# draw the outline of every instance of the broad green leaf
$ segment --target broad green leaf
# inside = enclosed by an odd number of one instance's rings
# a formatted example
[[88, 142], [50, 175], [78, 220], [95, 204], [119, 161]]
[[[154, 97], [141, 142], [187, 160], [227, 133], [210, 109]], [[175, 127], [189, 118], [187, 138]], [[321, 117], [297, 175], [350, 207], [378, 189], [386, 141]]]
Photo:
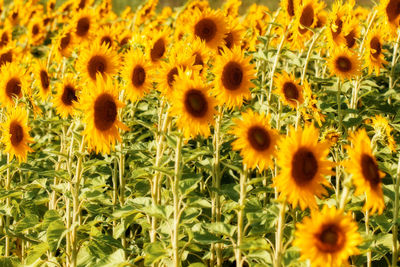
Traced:
[[27, 258], [26, 259], [26, 264], [30, 265], [31, 264], [32, 264], [44, 254], [46, 253], [46, 252], [49, 248], [49, 246], [47, 242], [44, 242], [33, 246], [29, 249]]
[[50, 223], [47, 230], [47, 242], [51, 251], [53, 252], [57, 250], [62, 242], [62, 238], [64, 237], [66, 233], [66, 229], [63, 222], [59, 220], [57, 220]]

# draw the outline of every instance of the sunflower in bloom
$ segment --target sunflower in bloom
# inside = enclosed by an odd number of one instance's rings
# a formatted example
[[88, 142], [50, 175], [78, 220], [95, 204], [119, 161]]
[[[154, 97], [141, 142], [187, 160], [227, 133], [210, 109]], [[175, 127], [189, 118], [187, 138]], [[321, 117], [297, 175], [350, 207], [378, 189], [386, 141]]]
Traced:
[[28, 89], [28, 83], [26, 79], [26, 75], [25, 72], [27, 71], [16, 63], [7, 63], [1, 67], [0, 72], [2, 78], [0, 81], [0, 102], [3, 107], [12, 108], [15, 104], [14, 98], [21, 99], [24, 93], [27, 93]]
[[12, 40], [12, 27], [10, 25], [6, 24], [4, 28], [1, 30], [0, 31], [0, 48], [1, 48], [8, 45]]
[[100, 45], [105, 44], [109, 47], [114, 48], [118, 47], [117, 46], [116, 40], [117, 38], [117, 33], [115, 29], [113, 27], [109, 26], [105, 26], [100, 29], [99, 30], [97, 34], [96, 40]]
[[56, 59], [61, 61], [63, 57], [70, 57], [72, 52], [74, 48], [75, 41], [75, 37], [72, 31], [72, 27], [64, 27], [55, 38], [53, 41], [55, 45], [54, 47]]
[[27, 153], [34, 151], [29, 147], [29, 143], [33, 143], [33, 139], [29, 135], [30, 128], [27, 123], [28, 121], [28, 116], [26, 111], [20, 107], [12, 108], [5, 121], [0, 126], [2, 133], [2, 143], [5, 144], [5, 149], [4, 151], [10, 154], [10, 159], [15, 157], [21, 162], [25, 162], [27, 158]]
[[201, 78], [196, 72], [185, 71], [179, 67], [178, 76], [176, 80], [176, 89], [173, 93], [173, 102], [170, 110], [172, 115], [177, 117], [177, 124], [178, 128], [182, 129], [185, 139], [195, 138], [196, 136], [200, 135], [206, 138], [210, 135], [210, 125], [214, 125], [214, 116], [216, 112], [215, 108], [216, 104], [214, 98], [209, 93], [209, 87], [205, 84]]
[[242, 114], [242, 119], [235, 119], [234, 121], [235, 125], [230, 132], [231, 133], [238, 137], [232, 144], [233, 149], [239, 151], [243, 159], [243, 164], [246, 164], [248, 168], [254, 169], [258, 167], [260, 171], [268, 169], [272, 164], [272, 157], [274, 157], [276, 153], [276, 145], [279, 138], [278, 132], [270, 127], [269, 123], [270, 117], [263, 114], [256, 113], [249, 109], [249, 110]]
[[148, 55], [151, 62], [154, 66], [160, 65], [161, 59], [165, 58], [168, 46], [170, 44], [169, 31], [165, 29], [165, 30], [160, 31], [153, 33], [150, 35], [146, 45], [146, 55]]
[[71, 24], [75, 33], [75, 37], [79, 40], [81, 41], [85, 41], [89, 40], [95, 30], [96, 25], [95, 21], [95, 17], [93, 13], [93, 12], [88, 9], [83, 9], [78, 12], [74, 17]]
[[46, 32], [46, 31], [43, 25], [42, 26], [42, 21], [40, 17], [35, 17], [29, 24], [28, 31], [28, 35], [30, 44], [35, 45], [39, 45], [43, 42]]
[[281, 74], [276, 74], [276, 88], [277, 88], [274, 92], [279, 95], [282, 102], [286, 104], [295, 109], [304, 102], [303, 88], [300, 84], [299, 78], [296, 80], [293, 74], [288, 73], [284, 72]]
[[194, 61], [193, 65], [200, 67], [199, 69], [199, 73], [204, 77], [206, 74], [206, 70], [208, 61], [210, 58], [210, 50], [206, 47], [204, 42], [200, 39], [199, 38], [195, 38], [195, 39], [191, 41], [190, 46], [187, 48], [189, 49], [188, 54], [194, 57]]
[[[228, 19], [228, 26], [226, 34], [224, 38], [224, 46], [228, 48], [229, 49], [231, 49], [236, 46], [240, 46], [241, 42], [243, 38], [244, 30], [237, 19], [229, 18]], [[223, 47], [219, 47], [219, 52], [223, 51]]]
[[119, 64], [119, 57], [117, 53], [105, 44], [94, 43], [94, 44], [82, 50], [79, 56], [78, 62], [76, 63], [79, 70], [85, 81], [96, 82], [98, 72], [104, 77], [107, 75], [112, 76], [118, 72]]
[[255, 75], [255, 71], [254, 67], [250, 62], [250, 58], [244, 58], [243, 50], [241, 51], [240, 47], [234, 47], [231, 51], [225, 47], [220, 56], [217, 57], [214, 68], [215, 80], [215, 87], [213, 91], [218, 100], [220, 105], [226, 104], [227, 108], [239, 107], [243, 104], [243, 99], [248, 99], [251, 97], [250, 88], [252, 85], [251, 79], [253, 79]]
[[214, 10], [208, 9], [201, 11], [197, 9], [194, 12], [192, 19], [189, 23], [188, 27], [189, 27], [188, 31], [193, 37], [197, 37], [204, 41], [207, 47], [211, 49], [216, 49], [223, 46], [225, 42], [224, 39], [227, 32], [227, 24], [224, 16], [222, 12]]
[[94, 150], [98, 153], [109, 153], [111, 148], [113, 149], [117, 140], [121, 141], [118, 129], [129, 130], [118, 118], [118, 109], [124, 107], [124, 104], [118, 100], [118, 92], [113, 83], [112, 79], [103, 78], [102, 75], [97, 74], [96, 84], [91, 83], [89, 88], [82, 95], [80, 102], [83, 108], [86, 126], [83, 133], [86, 137], [89, 150]]
[[44, 101], [50, 94], [51, 96], [50, 76], [46, 64], [46, 62], [42, 60], [38, 61], [37, 60], [34, 67], [35, 83], [36, 81], [38, 88], [39, 86], [39, 94]]
[[361, 63], [358, 55], [352, 52], [346, 48], [341, 48], [335, 50], [331, 56], [328, 63], [329, 68], [332, 75], [337, 75], [341, 80], [347, 79], [351, 79], [361, 74]]
[[63, 79], [63, 81], [57, 84], [57, 92], [53, 100], [56, 108], [57, 113], [63, 118], [67, 118], [69, 115], [73, 116], [76, 108], [79, 102], [78, 93], [81, 89], [72, 74], [67, 74]]
[[121, 74], [123, 78], [127, 83], [125, 90], [126, 95], [132, 102], [137, 100], [141, 98], [152, 89], [152, 81], [153, 71], [152, 64], [148, 61], [146, 59], [145, 55], [138, 49], [132, 49], [125, 55], [124, 66]]
[[354, 134], [351, 134], [350, 138], [354, 147], [347, 146], [347, 148], [350, 159], [344, 164], [348, 172], [353, 175], [352, 180], [356, 187], [355, 195], [360, 195], [365, 193], [366, 197], [366, 201], [364, 207], [363, 207], [365, 211], [370, 211], [371, 215], [377, 211], [380, 215], [385, 207], [382, 189], [381, 180], [384, 175], [379, 169], [377, 162], [372, 152], [371, 146], [371, 142], [364, 128]]
[[317, 207], [315, 196], [319, 198], [327, 192], [323, 185], [330, 187], [329, 181], [323, 177], [332, 174], [333, 163], [326, 159], [329, 153], [329, 142], [318, 141], [319, 135], [319, 130], [312, 125], [306, 125], [304, 129], [295, 130], [291, 127], [290, 135], [278, 142], [279, 151], [277, 155], [277, 159], [278, 164], [281, 168], [280, 174], [274, 178], [273, 184], [281, 194], [281, 198], [286, 198], [288, 202], [292, 204], [294, 209], [298, 204], [302, 210], [308, 207], [315, 210]]
[[385, 26], [385, 30], [393, 34], [391, 36], [395, 36], [396, 32], [400, 25], [400, 10], [399, 8], [400, 4], [400, 0], [381, 0], [379, 5], [378, 8], [379, 12], [378, 17], [380, 17], [384, 18], [384, 22], [383, 25]]
[[368, 67], [368, 74], [371, 74], [374, 70], [376, 75], [380, 75], [380, 69], [383, 65], [388, 63], [384, 58], [384, 53], [383, 44], [384, 40], [381, 33], [382, 29], [376, 28], [371, 30], [368, 35], [365, 44], [365, 55], [364, 53], [365, 66]]
[[334, 267], [347, 266], [349, 256], [359, 254], [358, 246], [362, 243], [362, 239], [358, 231], [357, 223], [353, 219], [350, 213], [344, 213], [343, 210], [337, 210], [334, 206], [330, 208], [325, 205], [321, 211], [315, 210], [311, 210], [311, 217], [305, 217], [302, 222], [296, 224], [295, 238], [293, 245], [301, 249], [301, 259], [304, 260], [310, 259], [312, 266], [329, 266]]
[[15, 41], [13, 41], [8, 44], [8, 45], [1, 48], [0, 51], [0, 67], [6, 64], [6, 63], [17, 62], [17, 60], [21, 54], [21, 50], [20, 47], [17, 46]]
[[389, 124], [388, 120], [380, 115], [376, 115], [376, 116], [372, 118], [370, 123], [371, 125], [374, 129], [377, 139], [382, 141], [386, 140], [387, 145], [389, 149], [393, 152], [397, 151], [396, 150], [396, 143], [391, 132], [393, 131], [393, 127]]
[[345, 37], [349, 32], [348, 28], [349, 24], [348, 22], [352, 13], [353, 8], [355, 4], [355, 0], [347, 1], [344, 5], [342, 0], [338, 0], [333, 3], [332, 10], [329, 14], [327, 24], [326, 33], [328, 44], [330, 48], [336, 48], [339, 46], [346, 44], [346, 39]]

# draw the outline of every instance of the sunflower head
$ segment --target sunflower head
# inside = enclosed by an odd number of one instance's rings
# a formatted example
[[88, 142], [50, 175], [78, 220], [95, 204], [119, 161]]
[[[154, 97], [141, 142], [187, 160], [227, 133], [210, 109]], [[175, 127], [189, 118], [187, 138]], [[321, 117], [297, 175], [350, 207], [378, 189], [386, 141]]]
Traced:
[[95, 17], [93, 13], [90, 9], [83, 9], [78, 12], [77, 13], [72, 20], [72, 25], [75, 33], [75, 37], [80, 40], [84, 41], [89, 40], [93, 32], [95, 32], [95, 28], [96, 24], [95, 25], [94, 17]]
[[243, 159], [243, 164], [246, 164], [248, 168], [254, 169], [258, 167], [262, 171], [268, 169], [272, 164], [272, 157], [274, 157], [276, 153], [276, 146], [279, 136], [278, 131], [271, 129], [269, 124], [270, 116], [266, 116], [265, 114], [258, 114], [249, 109], [247, 112], [242, 113], [242, 118], [234, 120], [235, 125], [230, 132], [236, 136], [237, 138], [232, 144], [233, 149], [239, 151]]
[[251, 79], [253, 79], [255, 74], [254, 66], [250, 62], [250, 58], [245, 58], [242, 50], [238, 47], [234, 47], [231, 51], [225, 47], [220, 56], [217, 57], [214, 68], [215, 78], [215, 86], [213, 92], [216, 95], [220, 105], [226, 104], [227, 108], [240, 107], [242, 104], [244, 99], [248, 99], [251, 97], [250, 88], [252, 85]]
[[79, 95], [80, 87], [76, 80], [76, 78], [70, 73], [64, 76], [62, 82], [57, 83], [57, 93], [53, 99], [53, 103], [54, 103], [58, 114], [63, 118], [67, 118], [69, 116], [74, 116], [76, 108], [79, 102]]
[[39, 89], [39, 94], [44, 101], [51, 93], [50, 79], [51, 77], [50, 75], [45, 61], [41, 60], [37, 60], [33, 70], [35, 77], [35, 81], [36, 85]]
[[0, 101], [4, 107], [12, 108], [15, 104], [15, 100], [22, 98], [23, 95], [28, 93], [28, 82], [25, 74], [26, 70], [16, 63], [7, 63], [0, 68], [0, 73], [2, 78], [0, 82]]
[[86, 124], [85, 130], [82, 132], [86, 137], [89, 150], [94, 150], [98, 153], [109, 153], [110, 149], [114, 149], [116, 140], [121, 141], [119, 133], [119, 128], [126, 130], [130, 130], [118, 119], [118, 109], [124, 107], [123, 103], [119, 101], [117, 96], [118, 90], [114, 85], [112, 79], [106, 78], [99, 74], [97, 74], [96, 83], [90, 83], [88, 90], [83, 93], [80, 101], [82, 105], [85, 117], [84, 119]]
[[309, 259], [313, 266], [341, 266], [346, 264], [349, 256], [359, 254], [357, 246], [361, 244], [362, 240], [357, 228], [357, 224], [353, 219], [351, 214], [344, 214], [342, 210], [337, 210], [334, 206], [330, 208], [324, 205], [322, 211], [314, 210], [311, 213], [311, 217], [304, 218], [302, 222], [296, 224], [295, 240], [293, 244], [301, 249], [301, 259], [305, 260]]
[[332, 174], [332, 169], [333, 163], [326, 159], [329, 153], [329, 142], [318, 141], [319, 137], [319, 131], [312, 125], [306, 125], [304, 129], [295, 130], [291, 128], [289, 136], [282, 140], [278, 143], [279, 151], [277, 156], [278, 160], [278, 164], [281, 168], [280, 174], [274, 178], [274, 185], [281, 194], [281, 198], [286, 198], [288, 202], [292, 204], [294, 209], [298, 204], [302, 210], [308, 207], [313, 209], [317, 208], [315, 196], [320, 197], [327, 192], [324, 186], [330, 186], [329, 181], [324, 176]]
[[380, 75], [380, 70], [383, 65], [388, 63], [384, 58], [385, 49], [383, 49], [384, 41], [383, 35], [381, 33], [383, 29], [377, 28], [372, 29], [374, 30], [369, 31], [365, 44], [365, 55], [364, 53], [365, 66], [368, 67], [368, 73], [371, 74], [374, 70], [376, 75]]
[[279, 95], [282, 102], [288, 105], [293, 108], [297, 108], [298, 106], [303, 104], [304, 100], [303, 92], [303, 88], [300, 84], [299, 78], [296, 80], [293, 74], [288, 73], [284, 72], [281, 74], [277, 74], [275, 82], [276, 82], [276, 88], [275, 93]]
[[199, 135], [207, 138], [210, 134], [210, 125], [214, 125], [215, 105], [215, 100], [209, 93], [209, 87], [204, 82], [197, 72], [185, 71], [181, 68], [178, 68], [178, 75], [176, 79], [176, 89], [173, 93], [173, 99], [171, 109], [171, 114], [177, 117], [177, 127], [183, 131], [185, 139], [194, 138]]
[[61, 61], [63, 57], [70, 57], [72, 52], [74, 48], [75, 41], [75, 37], [72, 31], [72, 27], [64, 27], [53, 40], [55, 46], [54, 48], [55, 52], [54, 54], [57, 60]]
[[224, 16], [222, 12], [209, 9], [203, 10], [205, 11], [196, 10], [189, 25], [188, 31], [193, 37], [197, 37], [204, 41], [207, 46], [212, 49], [216, 49], [224, 45], [224, 39], [227, 32], [227, 27], [226, 22]]
[[27, 153], [33, 151], [29, 146], [29, 143], [33, 143], [33, 139], [30, 137], [29, 133], [30, 129], [27, 124], [28, 120], [28, 116], [26, 111], [22, 107], [18, 107], [13, 109], [8, 115], [6, 121], [0, 125], [0, 128], [2, 132], [2, 141], [5, 145], [5, 152], [9, 153], [11, 160], [14, 156], [21, 162], [25, 162], [27, 158]]
[[382, 0], [379, 5], [378, 8], [380, 17], [383, 17], [385, 20], [383, 24], [385, 28], [386, 31], [393, 33], [393, 35], [395, 35], [398, 28], [399, 28], [400, 24], [400, 0]]
[[377, 210], [380, 215], [385, 207], [382, 189], [382, 184], [381, 180], [384, 175], [379, 169], [377, 162], [372, 152], [371, 146], [371, 142], [364, 128], [353, 134], [353, 133], [349, 136], [354, 147], [347, 146], [349, 156], [349, 160], [344, 163], [346, 169], [352, 176], [352, 180], [356, 187], [355, 195], [366, 194], [366, 201], [364, 206], [364, 210], [369, 210], [373, 215]]
[[359, 56], [346, 48], [342, 47], [343, 48], [336, 49], [332, 54], [329, 60], [328, 64], [330, 69], [331, 75], [337, 75], [341, 80], [354, 78], [361, 74], [361, 69]]
[[152, 64], [156, 66], [160, 64], [161, 60], [165, 57], [167, 53], [167, 49], [170, 43], [170, 37], [169, 39], [170, 32], [167, 29], [153, 33], [149, 33], [149, 38], [146, 45], [146, 53], [149, 57], [149, 59], [152, 63]]

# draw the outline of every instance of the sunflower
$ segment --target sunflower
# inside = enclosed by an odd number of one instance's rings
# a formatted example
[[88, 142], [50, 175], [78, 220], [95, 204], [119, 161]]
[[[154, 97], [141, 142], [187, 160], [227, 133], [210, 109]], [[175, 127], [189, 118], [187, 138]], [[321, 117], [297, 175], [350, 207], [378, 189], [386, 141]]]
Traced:
[[208, 61], [210, 58], [210, 50], [205, 46], [205, 42], [198, 38], [193, 39], [190, 44], [188, 53], [194, 57], [195, 59], [193, 65], [196, 65], [200, 67], [199, 69], [199, 73], [204, 77], [206, 74], [206, 69]]
[[74, 7], [77, 11], [82, 10], [84, 10], [86, 8], [90, 8], [90, 7], [93, 3], [95, 1], [91, 0], [81, 0], [74, 2]]
[[288, 73], [284, 72], [281, 74], [276, 74], [276, 88], [277, 88], [274, 92], [279, 95], [282, 102], [286, 104], [295, 109], [304, 102], [303, 88], [300, 84], [299, 78], [296, 80], [293, 74]]
[[279, 151], [277, 157], [278, 164], [281, 168], [280, 174], [274, 178], [273, 184], [281, 194], [281, 198], [286, 198], [288, 202], [292, 204], [294, 209], [298, 204], [302, 210], [308, 207], [315, 210], [317, 207], [315, 196], [320, 197], [326, 193], [326, 189], [322, 185], [330, 186], [329, 181], [323, 176], [332, 174], [332, 169], [333, 163], [326, 159], [329, 153], [329, 142], [318, 142], [319, 130], [312, 125], [307, 125], [302, 129], [295, 131], [292, 127], [289, 136], [278, 142]]
[[382, 17], [386, 21], [381, 25], [385, 26], [385, 31], [392, 33], [393, 36], [395, 36], [396, 32], [400, 25], [400, 9], [398, 8], [400, 5], [400, 0], [381, 0], [379, 5], [378, 8], [379, 12], [378, 17]]
[[80, 100], [85, 116], [84, 121], [85, 119], [86, 126], [83, 133], [86, 137], [89, 150], [94, 150], [98, 153], [110, 153], [110, 148], [114, 148], [116, 140], [121, 141], [118, 128], [125, 130], [129, 130], [129, 128], [122, 123], [118, 118], [118, 108], [122, 108], [124, 104], [118, 100], [117, 95], [118, 91], [113, 84], [112, 79], [105, 79], [102, 75], [98, 74], [97, 75], [96, 83], [91, 83], [89, 88], [82, 96]]
[[371, 211], [371, 215], [377, 211], [380, 215], [385, 207], [381, 183], [381, 178], [385, 175], [379, 169], [378, 165], [374, 156], [372, 153], [371, 142], [364, 128], [355, 133], [350, 135], [353, 147], [347, 146], [347, 148], [350, 159], [346, 162], [344, 164], [348, 172], [353, 175], [352, 180], [356, 187], [355, 195], [360, 195], [365, 193], [366, 197], [366, 202], [363, 209]]
[[74, 49], [75, 37], [72, 31], [72, 27], [64, 27], [55, 38], [53, 42], [54, 42], [55, 46], [55, 55], [58, 60], [61, 61], [63, 57], [70, 57], [73, 50]]
[[357, 39], [359, 38], [360, 32], [359, 20], [354, 16], [352, 16], [349, 20], [347, 24], [347, 27], [345, 27], [344, 32], [345, 43], [348, 49], [355, 49], [357, 46]]
[[8, 45], [11, 42], [12, 38], [12, 27], [10, 26], [5, 26], [0, 32], [0, 48], [1, 48]]
[[4, 143], [5, 147], [4, 151], [9, 153], [11, 160], [14, 156], [21, 162], [25, 162], [27, 158], [27, 153], [34, 151], [29, 147], [29, 143], [33, 143], [33, 139], [29, 135], [30, 128], [27, 123], [28, 121], [28, 116], [26, 111], [20, 107], [18, 107], [10, 110], [7, 117], [7, 120], [0, 125], [2, 133], [2, 142]]
[[[237, 19], [228, 18], [228, 25], [227, 32], [224, 38], [224, 46], [228, 48], [228, 49], [232, 49], [235, 46], [240, 46], [243, 37], [244, 31], [244, 30], [239, 23]], [[224, 49], [221, 47], [219, 47], [219, 52], [220, 52]]]
[[294, 45], [298, 48], [303, 48], [306, 41], [310, 39], [313, 34], [314, 33], [307, 28], [314, 28], [317, 24], [318, 21], [317, 14], [319, 14], [324, 7], [325, 4], [322, 2], [311, 0], [303, 0], [295, 9], [295, 16], [292, 34], [291, 39], [295, 40]]
[[117, 53], [105, 44], [94, 43], [88, 47], [84, 48], [80, 53], [79, 58], [77, 62], [77, 67], [82, 75], [86, 81], [96, 82], [97, 73], [104, 75], [113, 75], [118, 72], [119, 64], [119, 57]]
[[253, 168], [259, 167], [260, 171], [268, 169], [272, 164], [272, 157], [274, 157], [276, 153], [276, 146], [279, 136], [278, 131], [271, 129], [269, 124], [270, 116], [266, 116], [265, 114], [257, 114], [250, 109], [242, 114], [242, 119], [235, 119], [234, 121], [235, 125], [230, 132], [230, 133], [238, 137], [232, 144], [233, 149], [240, 151], [240, 154], [243, 158], [243, 164], [246, 164], [248, 168]]
[[224, 39], [227, 32], [227, 24], [224, 16], [222, 12], [218, 10], [219, 11], [208, 9], [203, 11], [195, 10], [192, 19], [188, 25], [188, 31], [193, 37], [197, 37], [204, 41], [208, 47], [212, 49], [216, 49], [224, 45]]
[[144, 23], [153, 16], [155, 15], [155, 10], [158, 3], [158, 0], [148, 0], [138, 11], [136, 15], [136, 19], [135, 23], [136, 25], [140, 25]]
[[240, 47], [234, 47], [231, 51], [225, 47], [221, 54], [216, 60], [214, 69], [215, 79], [215, 87], [213, 91], [214, 95], [216, 95], [220, 105], [226, 104], [227, 108], [232, 108], [236, 106], [240, 107], [242, 105], [243, 99], [248, 99], [251, 97], [250, 88], [253, 84], [250, 80], [254, 78], [255, 73], [254, 66], [250, 62], [250, 58], [244, 58], [243, 51], [241, 51]]
[[46, 64], [47, 63], [43, 60], [37, 60], [35, 65], [34, 66], [34, 71], [35, 80], [39, 87], [39, 94], [44, 101], [51, 93], [50, 81], [50, 77]]
[[105, 44], [110, 47], [114, 49], [117, 45], [116, 40], [117, 33], [115, 29], [113, 27], [109, 26], [105, 26], [101, 28], [100, 28], [97, 34], [96, 40], [100, 45]]
[[372, 118], [370, 123], [367, 124], [369, 124], [373, 127], [375, 132], [375, 136], [377, 140], [384, 141], [386, 142], [388, 147], [391, 151], [391, 152], [395, 152], [396, 150], [396, 143], [391, 132], [393, 131], [393, 127], [389, 124], [388, 120], [380, 115], [376, 115], [376, 116]]
[[366, 39], [365, 46], [366, 44], [365, 55], [364, 53], [365, 66], [368, 67], [368, 74], [371, 74], [374, 70], [376, 75], [380, 75], [380, 69], [383, 65], [388, 63], [384, 58], [383, 39], [380, 28], [375, 28], [370, 31]]
[[95, 30], [96, 25], [95, 21], [95, 17], [93, 13], [93, 12], [88, 9], [83, 9], [78, 12], [74, 17], [71, 24], [75, 33], [76, 38], [80, 40], [80, 41], [84, 41], [89, 40]]
[[47, 0], [46, 9], [47, 14], [52, 14], [55, 10], [56, 4], [56, 0], [49, 0], [48, 2]]
[[21, 55], [21, 51], [20, 47], [17, 46], [15, 41], [13, 41], [8, 44], [8, 45], [1, 48], [0, 51], [0, 67], [6, 64], [7, 63], [17, 62], [18, 60], [19, 55]]
[[76, 80], [72, 74], [67, 74], [63, 79], [63, 81], [57, 84], [57, 92], [53, 100], [58, 114], [63, 118], [67, 118], [69, 115], [73, 116], [76, 108], [79, 102], [78, 93], [81, 90]]
[[124, 65], [121, 75], [123, 79], [127, 82], [127, 86], [125, 90], [127, 97], [133, 102], [141, 98], [148, 92], [152, 89], [152, 72], [153, 72], [151, 63], [147, 61], [144, 55], [140, 49], [135, 49], [131, 48], [125, 56]]
[[169, 31], [167, 30], [162, 30], [164, 31], [160, 31], [153, 33], [148, 33], [153, 36], [149, 38], [145, 46], [146, 48], [146, 55], [148, 55], [150, 60], [151, 61], [153, 65], [157, 66], [161, 61], [161, 59], [165, 58], [166, 53], [170, 40], [169, 35]]
[[171, 114], [178, 117], [176, 122], [178, 127], [183, 130], [183, 132], [185, 139], [195, 138], [198, 134], [206, 138], [210, 135], [210, 131], [209, 126], [214, 124], [215, 107], [216, 105], [214, 98], [209, 95], [209, 89], [208, 87], [196, 72], [186, 72], [181, 68], [179, 68], [178, 75], [176, 82], [176, 88], [178, 89], [173, 92], [173, 100], [171, 108]]
[[222, 8], [226, 16], [226, 17], [230, 17], [235, 18], [238, 16], [239, 12], [239, 8], [242, 3], [240, 0], [227, 0], [224, 4]]
[[40, 17], [35, 17], [29, 24], [28, 31], [28, 35], [30, 44], [35, 45], [39, 45], [43, 42], [46, 32], [46, 31], [42, 25], [42, 21]]
[[330, 266], [334, 267], [347, 266], [349, 256], [359, 254], [357, 246], [362, 243], [362, 239], [358, 231], [357, 223], [353, 219], [350, 213], [343, 213], [343, 210], [337, 210], [334, 206], [330, 208], [325, 205], [321, 212], [317, 210], [311, 212], [311, 217], [304, 218], [302, 222], [296, 224], [295, 238], [293, 245], [301, 249], [301, 259], [304, 260], [310, 259], [312, 266]]
[[358, 55], [343, 47], [335, 50], [331, 56], [328, 63], [331, 75], [336, 75], [342, 79], [350, 79], [355, 77], [361, 74], [360, 59], [359, 61]]
[[345, 34], [350, 32], [345, 28], [349, 25], [348, 22], [352, 13], [353, 8], [355, 4], [354, 0], [347, 1], [344, 5], [342, 0], [337, 0], [333, 3], [332, 10], [328, 15], [328, 19], [326, 31], [326, 35], [328, 40], [328, 44], [330, 48], [336, 48], [339, 46], [346, 44]]
[[2, 78], [0, 81], [0, 101], [4, 107], [11, 108], [15, 105], [14, 98], [22, 98], [23, 94], [28, 91], [28, 83], [26, 79], [25, 68], [23, 68], [16, 63], [7, 63], [0, 68], [0, 73]]
[[284, 24], [289, 24], [292, 19], [294, 19], [295, 15], [295, 11], [298, 7], [300, 5], [300, 1], [298, 0], [282, 0], [280, 3], [281, 8], [282, 12], [282, 21], [286, 23]]

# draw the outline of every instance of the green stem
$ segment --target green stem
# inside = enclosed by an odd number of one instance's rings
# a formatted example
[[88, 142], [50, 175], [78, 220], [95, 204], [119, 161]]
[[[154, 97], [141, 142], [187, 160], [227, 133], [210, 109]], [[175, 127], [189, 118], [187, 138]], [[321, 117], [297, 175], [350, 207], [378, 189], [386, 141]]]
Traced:
[[340, 79], [341, 78], [337, 77], [337, 96], [338, 114], [338, 131], [341, 131], [342, 127], [342, 122], [341, 105], [341, 88]]
[[[368, 237], [369, 233], [369, 214], [368, 209], [365, 213], [365, 226], [366, 234]], [[367, 267], [371, 267], [371, 258], [372, 254], [370, 250], [368, 250], [367, 255]]]
[[278, 221], [275, 243], [275, 254], [274, 267], [281, 267], [282, 251], [283, 246], [282, 242], [283, 232], [285, 221], [285, 220], [285, 219], [286, 200], [282, 203], [281, 203]]
[[317, 40], [318, 40], [321, 33], [322, 32], [324, 31], [324, 28], [323, 28], [317, 32], [314, 37], [309, 47], [306, 58], [301, 78], [301, 84], [303, 84], [305, 77], [309, 61], [312, 51]]
[[[6, 179], [5, 190], [10, 190], [11, 181], [10, 168], [9, 163], [10, 165], [10, 156], [11, 155], [7, 154], [7, 163], [8, 167], [7, 168]], [[8, 257], [10, 254], [10, 238], [7, 233], [5, 240], [5, 257]], [[5, 228], [8, 233], [8, 228], [10, 224], [10, 216], [6, 215], [5, 222]], [[10, 197], [7, 197], [6, 202], [6, 207], [10, 208]]]
[[396, 63], [397, 59], [397, 54], [399, 46], [400, 38], [400, 30], [398, 30], [397, 37], [393, 50], [391, 66], [391, 69], [389, 79], [389, 90], [393, 89], [394, 85], [394, 73], [395, 69], [394, 67]]
[[182, 141], [183, 137], [180, 132], [177, 142], [175, 157], [175, 165], [174, 180], [172, 185], [174, 209], [174, 217], [173, 232], [171, 236], [172, 237], [173, 259], [173, 267], [180, 267], [179, 242], [179, 234], [180, 212], [180, 203], [179, 184], [181, 173], [181, 161]]
[[392, 267], [397, 266], [398, 258], [398, 223], [399, 203], [399, 197], [400, 191], [399, 193], [400, 187], [400, 157], [399, 157], [397, 169], [396, 179], [394, 191], [395, 191], [395, 199], [393, 209], [393, 225], [392, 232], [393, 244], [392, 263]]
[[245, 164], [243, 167], [243, 172], [240, 177], [240, 192], [239, 207], [238, 216], [237, 233], [236, 256], [236, 266], [238, 267], [243, 267], [241, 246], [242, 245], [244, 234], [244, 217], [245, 213], [244, 208], [245, 210], [246, 191], [248, 175], [247, 167]]
[[[123, 142], [120, 143], [119, 159], [118, 164], [119, 162], [119, 172], [120, 198], [119, 197], [120, 202], [120, 206], [123, 207], [125, 204], [125, 186], [126, 186], [124, 174], [125, 162], [125, 157], [123, 153]], [[126, 240], [125, 231], [124, 233], [121, 237], [121, 243], [123, 248], [126, 249], [126, 245], [127, 241]], [[125, 228], [125, 219], [121, 217], [121, 223]], [[125, 251], [124, 254], [124, 259], [125, 257]]]

